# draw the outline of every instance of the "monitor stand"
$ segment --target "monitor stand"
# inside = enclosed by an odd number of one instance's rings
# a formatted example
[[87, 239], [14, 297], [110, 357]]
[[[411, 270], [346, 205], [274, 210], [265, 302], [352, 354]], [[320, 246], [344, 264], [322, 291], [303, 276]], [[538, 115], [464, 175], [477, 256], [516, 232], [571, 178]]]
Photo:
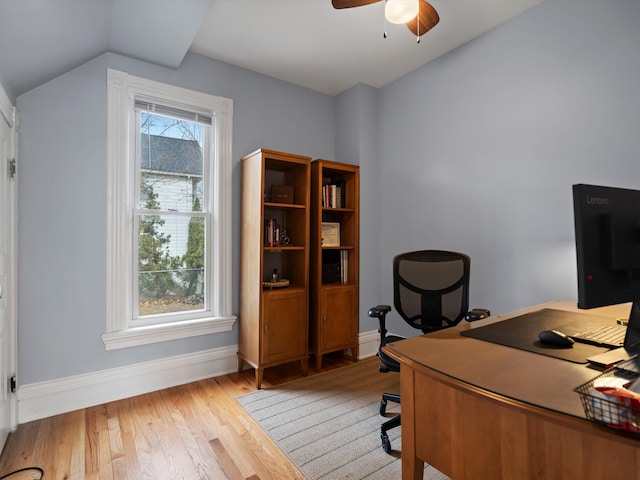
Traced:
[[626, 333], [624, 341], [624, 347], [630, 354], [640, 354], [640, 301], [633, 301]]

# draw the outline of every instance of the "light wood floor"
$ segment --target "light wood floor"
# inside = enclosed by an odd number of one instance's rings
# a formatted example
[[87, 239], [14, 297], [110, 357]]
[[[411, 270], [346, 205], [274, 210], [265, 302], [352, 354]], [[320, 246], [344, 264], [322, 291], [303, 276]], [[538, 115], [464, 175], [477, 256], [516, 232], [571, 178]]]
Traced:
[[[239, 374], [231, 374], [22, 424], [10, 435], [0, 458], [0, 477], [21, 468], [30, 467], [43, 467], [45, 480], [122, 480], [140, 480], [263, 479], [305, 479], [302, 475], [233, 398], [255, 390], [253, 369]], [[302, 377], [298, 363], [267, 369], [264, 375], [263, 388], [282, 383]], [[321, 371], [327, 371], [352, 363], [339, 355], [327, 355]], [[8, 478], [14, 480], [40, 478], [24, 472]], [[310, 368], [309, 376], [316, 373]]]

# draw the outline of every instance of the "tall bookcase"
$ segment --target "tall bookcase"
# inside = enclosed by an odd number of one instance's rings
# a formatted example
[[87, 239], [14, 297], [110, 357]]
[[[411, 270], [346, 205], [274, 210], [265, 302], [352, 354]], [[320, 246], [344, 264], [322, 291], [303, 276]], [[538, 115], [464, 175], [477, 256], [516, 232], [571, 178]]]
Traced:
[[245, 362], [255, 368], [256, 388], [261, 388], [264, 368], [300, 360], [304, 375], [308, 370], [308, 311], [310, 216], [310, 157], [262, 149], [242, 158], [241, 250], [240, 255], [240, 306], [238, 368], [242, 372]]
[[311, 228], [310, 281], [310, 346], [315, 358], [316, 369], [321, 369], [323, 354], [342, 350], [354, 361], [358, 359], [359, 231], [359, 166], [319, 159], [311, 162]]

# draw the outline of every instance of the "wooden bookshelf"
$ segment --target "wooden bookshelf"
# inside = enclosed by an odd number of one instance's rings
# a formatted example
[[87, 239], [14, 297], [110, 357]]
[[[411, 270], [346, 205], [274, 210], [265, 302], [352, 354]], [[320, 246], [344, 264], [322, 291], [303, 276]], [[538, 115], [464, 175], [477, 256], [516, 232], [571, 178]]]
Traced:
[[[264, 369], [298, 360], [305, 375], [308, 368], [308, 320], [310, 184], [310, 157], [262, 149], [242, 158], [241, 250], [240, 255], [240, 305], [238, 367], [241, 372], [246, 363], [255, 368], [256, 388], [261, 388]], [[273, 282], [273, 275], [277, 272], [279, 282]], [[272, 192], [277, 192], [275, 202]]]
[[[354, 361], [358, 359], [358, 332], [359, 320], [358, 316], [359, 280], [359, 166], [319, 159], [311, 162], [311, 226], [310, 279], [310, 347], [315, 359], [316, 369], [321, 369], [323, 354], [341, 350]], [[339, 231], [339, 244], [335, 245], [334, 237], [335, 223]], [[323, 235], [323, 224], [325, 224], [324, 234], [329, 240], [326, 245]]]

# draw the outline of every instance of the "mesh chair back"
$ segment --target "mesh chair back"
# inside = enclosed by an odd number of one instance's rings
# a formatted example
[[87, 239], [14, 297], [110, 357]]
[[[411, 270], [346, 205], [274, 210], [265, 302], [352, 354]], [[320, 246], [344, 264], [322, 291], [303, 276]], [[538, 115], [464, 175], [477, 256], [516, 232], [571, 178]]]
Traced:
[[468, 311], [468, 294], [470, 266], [470, 259], [466, 254], [436, 250], [424, 250], [400, 254], [394, 257], [393, 273], [394, 279], [394, 304], [397, 311], [406, 322], [425, 333], [453, 326], [459, 323]]

